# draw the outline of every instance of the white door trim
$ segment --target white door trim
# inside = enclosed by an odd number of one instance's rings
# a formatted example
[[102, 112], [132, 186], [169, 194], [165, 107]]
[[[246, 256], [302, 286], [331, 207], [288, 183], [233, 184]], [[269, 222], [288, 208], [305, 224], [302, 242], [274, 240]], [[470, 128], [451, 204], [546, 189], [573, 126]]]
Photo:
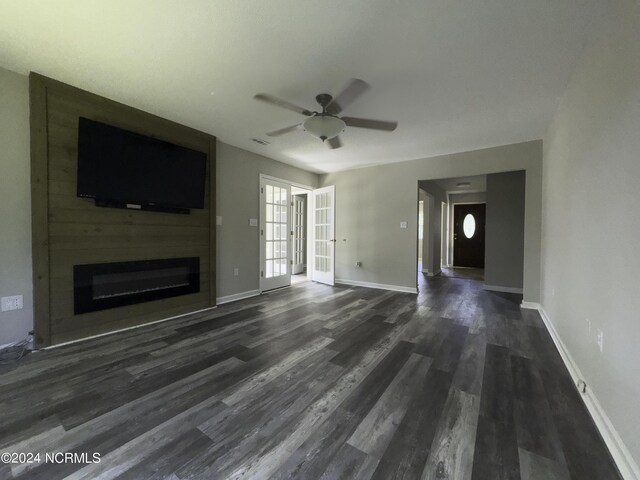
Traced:
[[260, 180], [264, 179], [271, 180], [279, 182], [288, 184], [291, 186], [312, 191], [317, 188], [311, 186], [285, 179], [265, 174], [259, 174]]

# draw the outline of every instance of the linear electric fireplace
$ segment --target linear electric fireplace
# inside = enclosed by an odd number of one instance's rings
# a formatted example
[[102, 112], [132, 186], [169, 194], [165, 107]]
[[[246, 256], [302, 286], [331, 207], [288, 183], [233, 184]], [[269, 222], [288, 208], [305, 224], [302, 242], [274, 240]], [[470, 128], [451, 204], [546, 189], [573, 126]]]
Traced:
[[74, 265], [74, 313], [79, 314], [128, 305], [199, 292], [200, 284], [199, 257], [180, 258], [81, 265]]

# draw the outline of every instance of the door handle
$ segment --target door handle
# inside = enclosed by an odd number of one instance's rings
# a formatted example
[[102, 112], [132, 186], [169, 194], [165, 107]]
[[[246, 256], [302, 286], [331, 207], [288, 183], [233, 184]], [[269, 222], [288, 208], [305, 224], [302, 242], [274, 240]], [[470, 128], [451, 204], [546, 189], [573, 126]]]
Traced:
[[332, 242], [337, 242], [337, 240], [335, 239], [332, 239], [328, 241]]

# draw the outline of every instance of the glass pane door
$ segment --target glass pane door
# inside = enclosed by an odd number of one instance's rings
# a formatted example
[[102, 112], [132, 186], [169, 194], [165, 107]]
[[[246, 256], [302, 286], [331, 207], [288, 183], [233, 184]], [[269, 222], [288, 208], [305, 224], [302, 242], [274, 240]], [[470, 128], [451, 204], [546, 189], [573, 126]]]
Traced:
[[335, 259], [335, 227], [334, 223], [335, 209], [335, 186], [331, 186], [318, 189], [313, 191], [314, 228], [313, 230], [314, 234], [313, 271], [313, 280], [331, 285], [334, 285], [335, 279], [334, 267]]
[[290, 220], [289, 216], [290, 194], [290, 185], [264, 178], [261, 181], [261, 290], [268, 290], [289, 285], [291, 272], [289, 263], [290, 241]]

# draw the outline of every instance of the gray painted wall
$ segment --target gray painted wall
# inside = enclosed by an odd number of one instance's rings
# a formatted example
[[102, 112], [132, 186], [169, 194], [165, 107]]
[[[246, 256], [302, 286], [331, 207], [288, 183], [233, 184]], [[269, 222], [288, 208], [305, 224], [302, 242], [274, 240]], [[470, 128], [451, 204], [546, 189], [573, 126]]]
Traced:
[[28, 77], [0, 68], [0, 164], [2, 171], [0, 175], [0, 296], [23, 295], [24, 309], [0, 313], [0, 346], [24, 339], [33, 326], [31, 244], [29, 114]]
[[[538, 140], [522, 143], [372, 167], [322, 175], [322, 185], [336, 184], [337, 217], [336, 222], [336, 277], [342, 279], [415, 288], [417, 254], [416, 249], [418, 192], [416, 181], [422, 179], [434, 179], [486, 174], [517, 170], [526, 170], [525, 242], [524, 267], [524, 297], [526, 301], [538, 302], [540, 285], [540, 257], [542, 142]], [[400, 221], [409, 221], [408, 229], [400, 229]], [[355, 266], [357, 259], [363, 262], [362, 269]]]
[[[222, 216], [222, 225], [217, 227], [217, 297], [219, 298], [259, 289], [259, 227], [249, 227], [249, 218], [259, 218], [259, 197], [260, 173], [306, 186], [317, 187], [319, 178], [317, 174], [311, 173], [223, 143], [217, 142], [217, 215]], [[234, 276], [234, 268], [239, 268], [239, 276]]]
[[485, 248], [485, 285], [492, 287], [501, 287], [521, 289], [523, 285], [525, 192], [526, 175], [523, 171], [487, 175], [486, 210]]
[[441, 260], [442, 254], [441, 249], [442, 227], [441, 220], [442, 222], [441, 203], [443, 202], [447, 203], [447, 195], [445, 191], [433, 181], [418, 181], [419, 187], [429, 196], [430, 200], [428, 204], [428, 236], [423, 248], [428, 252], [428, 262], [423, 264], [423, 272], [427, 272], [430, 275], [437, 275], [441, 270]]
[[[617, 2], [620, 9], [595, 32], [592, 42], [587, 45], [570, 81], [545, 139], [542, 277], [542, 304], [588, 385], [636, 461], [640, 464], [640, 374], [638, 368], [640, 364], [640, 297], [639, 292], [640, 252], [640, 30], [640, 9], [635, 2]], [[596, 329], [604, 332], [603, 353], [596, 344]], [[591, 323], [591, 336], [588, 329], [587, 318]]]

